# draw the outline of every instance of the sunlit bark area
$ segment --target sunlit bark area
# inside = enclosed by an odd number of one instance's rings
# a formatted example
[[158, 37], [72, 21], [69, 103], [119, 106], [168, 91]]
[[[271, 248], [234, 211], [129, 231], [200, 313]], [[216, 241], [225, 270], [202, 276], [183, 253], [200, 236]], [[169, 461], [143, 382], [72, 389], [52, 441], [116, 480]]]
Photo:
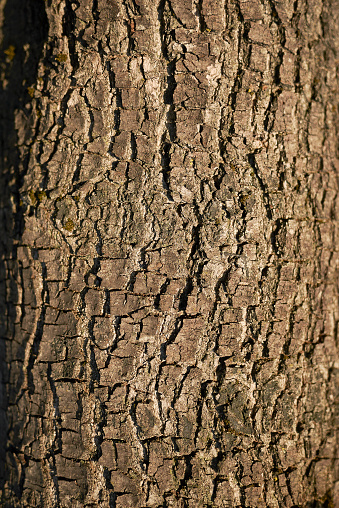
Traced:
[[160, 0], [1, 0], [1, 29], [0, 322], [1, 331], [0, 452], [1, 507], [10, 508], [26, 507], [199, 508], [334, 508], [339, 505], [338, 431], [338, 283], [339, 155], [338, 130], [339, 4], [337, 0]]

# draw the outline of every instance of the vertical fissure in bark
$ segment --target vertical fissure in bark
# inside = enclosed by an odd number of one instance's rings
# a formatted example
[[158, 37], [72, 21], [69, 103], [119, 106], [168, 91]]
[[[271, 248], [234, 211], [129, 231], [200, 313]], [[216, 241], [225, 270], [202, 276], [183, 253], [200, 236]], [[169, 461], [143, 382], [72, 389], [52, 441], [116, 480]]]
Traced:
[[[67, 39], [69, 56], [73, 71], [73, 75], [79, 67], [78, 55], [76, 45], [77, 40], [75, 33], [76, 15], [72, 5], [75, 7], [75, 3], [70, 0], [65, 0], [65, 5], [63, 19], [63, 34]], [[97, 0], [93, 0], [94, 3]]]
[[196, 3], [196, 10], [198, 21], [198, 29], [200, 32], [204, 32], [206, 28], [206, 24], [203, 12], [203, 1], [201, 0], [197, 0]]

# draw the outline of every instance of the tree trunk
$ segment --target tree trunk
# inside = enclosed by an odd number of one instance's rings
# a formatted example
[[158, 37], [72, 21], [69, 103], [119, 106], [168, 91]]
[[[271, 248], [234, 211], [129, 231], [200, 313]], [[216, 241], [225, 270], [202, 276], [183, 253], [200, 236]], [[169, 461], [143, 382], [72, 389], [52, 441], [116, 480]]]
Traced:
[[254, 507], [339, 507], [338, 422], [338, 257], [339, 179], [338, 104], [339, 0], [225, 0], [88, 0], [1, 0], [2, 75], [1, 108], [1, 389], [0, 426], [2, 507]]

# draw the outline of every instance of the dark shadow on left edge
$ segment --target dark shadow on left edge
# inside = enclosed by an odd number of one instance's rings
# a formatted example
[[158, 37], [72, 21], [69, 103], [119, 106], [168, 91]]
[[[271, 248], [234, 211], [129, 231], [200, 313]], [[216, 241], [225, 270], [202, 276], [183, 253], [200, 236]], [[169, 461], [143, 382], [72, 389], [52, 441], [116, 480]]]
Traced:
[[13, 434], [16, 423], [7, 420], [7, 409], [11, 400], [15, 400], [20, 383], [21, 369], [17, 370], [18, 374], [16, 379], [10, 383], [11, 355], [15, 325], [16, 307], [19, 303], [20, 267], [16, 259], [16, 249], [22, 235], [23, 227], [19, 190], [28, 165], [29, 147], [18, 147], [18, 138], [15, 122], [15, 111], [21, 110], [29, 133], [31, 120], [30, 106], [30, 88], [36, 83], [38, 63], [43, 54], [43, 48], [48, 35], [48, 24], [44, 0], [7, 0], [3, 10], [3, 21], [0, 30], [0, 71], [1, 75], [0, 90], [0, 504], [4, 507], [15, 507], [20, 496], [19, 466], [15, 457], [13, 439], [9, 442], [9, 433]]

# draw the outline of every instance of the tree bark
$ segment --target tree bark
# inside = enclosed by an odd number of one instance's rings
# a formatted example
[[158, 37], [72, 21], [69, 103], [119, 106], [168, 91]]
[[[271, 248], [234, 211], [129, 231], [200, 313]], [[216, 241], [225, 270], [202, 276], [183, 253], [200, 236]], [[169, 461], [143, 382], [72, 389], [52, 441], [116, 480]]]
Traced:
[[339, 507], [338, 426], [338, 281], [339, 155], [338, 132], [339, 0], [224, 0], [26, 0], [1, 0], [2, 83], [1, 100], [1, 332], [0, 477], [3, 507], [254, 507]]

